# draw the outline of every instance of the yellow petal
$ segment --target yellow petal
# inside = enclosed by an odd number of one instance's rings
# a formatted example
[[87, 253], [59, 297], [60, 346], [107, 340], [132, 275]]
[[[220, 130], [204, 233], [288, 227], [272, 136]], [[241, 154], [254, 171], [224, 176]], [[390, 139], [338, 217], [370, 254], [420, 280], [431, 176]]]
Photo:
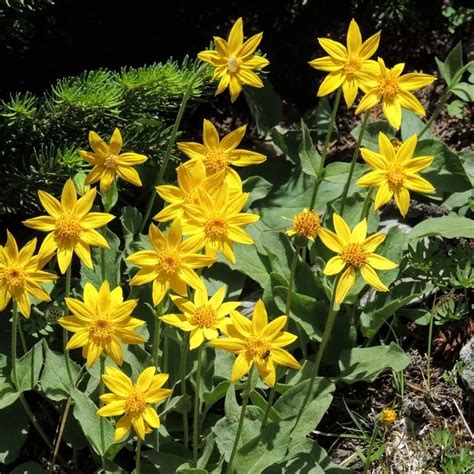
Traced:
[[79, 258], [83, 264], [89, 268], [93, 268], [93, 266], [90, 249], [89, 245], [80, 241], [78, 241], [74, 247], [74, 251]]
[[397, 99], [392, 102], [383, 101], [382, 106], [383, 112], [388, 121], [392, 127], [398, 130], [400, 128], [402, 115], [401, 114], [401, 108], [400, 103]]
[[72, 211], [75, 207], [77, 200], [77, 196], [76, 189], [74, 183], [72, 179], [68, 179], [65, 184], [62, 191], [61, 198], [61, 205], [64, 210], [68, 211]]
[[229, 88], [232, 104], [237, 99], [240, 94], [242, 90], [242, 84], [240, 80], [237, 76], [233, 75], [231, 75], [229, 79]]
[[336, 293], [335, 302], [340, 305], [343, 302], [351, 288], [352, 288], [355, 282], [355, 273], [353, 268], [349, 266], [341, 275], [338, 282], [336, 289]]
[[250, 69], [260, 69], [265, 67], [269, 64], [269, 60], [263, 57], [257, 56], [253, 56], [253, 57], [243, 60], [241, 68]]
[[379, 132], [378, 140], [380, 156], [383, 158], [384, 164], [384, 170], [395, 158], [395, 151], [394, 147], [392, 143], [389, 139], [383, 132]]
[[365, 218], [355, 226], [352, 232], [352, 241], [356, 243], [361, 243], [366, 239], [367, 233], [367, 221]]
[[203, 331], [201, 328], [197, 328], [193, 330], [192, 330], [190, 334], [189, 341], [191, 351], [192, 350], [200, 346], [204, 341], [205, 340]]
[[69, 341], [66, 347], [66, 350], [71, 350], [76, 349], [85, 345], [89, 342], [89, 332], [87, 329], [82, 331], [75, 333]]
[[105, 156], [109, 154], [109, 148], [108, 146], [95, 131], [90, 131], [89, 134], [89, 143], [94, 152], [101, 155], [105, 155]]
[[326, 38], [318, 38], [318, 41], [322, 48], [332, 57], [336, 59], [342, 61], [346, 61], [348, 54], [346, 48], [340, 43], [330, 39]]
[[381, 171], [385, 170], [389, 167], [389, 163], [384, 155], [374, 152], [366, 148], [361, 148], [361, 153], [364, 160], [372, 169]]
[[406, 177], [404, 181], [404, 187], [409, 190], [421, 193], [431, 193], [435, 191], [435, 188], [425, 179], [419, 176], [409, 173]]
[[396, 268], [398, 265], [394, 262], [388, 259], [387, 258], [377, 254], [371, 253], [367, 258], [366, 263], [372, 267], [377, 270], [390, 270]]
[[375, 200], [375, 210], [379, 209], [380, 207], [389, 202], [393, 195], [393, 193], [390, 189], [390, 188], [387, 182], [384, 182], [379, 188], [376, 195]]
[[411, 91], [416, 90], [429, 84], [436, 80], [436, 77], [427, 74], [419, 73], [409, 73], [400, 77], [399, 82], [400, 88], [406, 91]]
[[95, 212], [91, 212], [81, 220], [81, 227], [85, 229], [93, 229], [101, 227], [105, 225], [115, 218], [115, 216], [105, 213]]
[[279, 365], [286, 366], [295, 369], [301, 368], [301, 366], [297, 360], [287, 351], [281, 348], [272, 348], [271, 352], [271, 356], [274, 361]]
[[266, 309], [263, 302], [260, 298], [256, 303], [253, 313], [252, 320], [252, 326], [253, 330], [257, 335], [263, 332], [268, 323], [268, 317]]
[[369, 253], [370, 253], [374, 252], [377, 247], [385, 240], [386, 236], [386, 235], [381, 233], [377, 233], [367, 237], [367, 238], [363, 243], [364, 250]]
[[237, 357], [234, 363], [231, 375], [231, 383], [237, 383], [242, 377], [248, 373], [253, 362], [253, 361], [246, 358], [244, 354], [240, 353]]
[[370, 89], [364, 96], [361, 100], [355, 112], [356, 115], [361, 113], [372, 108], [379, 103], [380, 99], [377, 93], [377, 89]]
[[347, 35], [347, 49], [350, 55], [355, 55], [360, 52], [358, 51], [362, 45], [362, 38], [359, 27], [355, 20], [353, 18], [350, 23]]
[[361, 187], [374, 187], [382, 185], [387, 179], [385, 174], [379, 171], [372, 171], [359, 178], [356, 184]]
[[73, 254], [73, 249], [69, 248], [58, 248], [57, 255], [58, 264], [61, 272], [63, 274], [66, 272], [71, 262]]
[[156, 372], [156, 368], [153, 366], [154, 367], [149, 367], [143, 371], [142, 371], [137, 380], [136, 384], [136, 388], [141, 392], [145, 392], [149, 389], [151, 385]]
[[347, 243], [351, 241], [351, 231], [349, 227], [345, 221], [342, 217], [335, 213], [333, 215], [333, 224], [335, 228], [337, 235], [342, 243]]
[[394, 196], [396, 204], [399, 209], [402, 216], [406, 216], [407, 212], [408, 213], [410, 201], [410, 196], [408, 190], [404, 188], [400, 188], [400, 189], [394, 191]]
[[401, 162], [408, 162], [413, 156], [417, 143], [417, 136], [418, 135], [414, 134], [404, 141], [398, 150], [396, 155], [397, 159]]
[[143, 413], [143, 417], [146, 423], [151, 427], [157, 429], [160, 425], [160, 421], [157, 413], [155, 409], [149, 406], [147, 406], [144, 411]]
[[203, 61], [208, 63], [214, 66], [217, 66], [223, 64], [223, 57], [216, 51], [211, 50], [207, 50], [199, 53], [198, 54], [198, 58]]
[[221, 141], [220, 146], [225, 150], [229, 152], [237, 148], [240, 143], [245, 135], [247, 126], [244, 125], [226, 135]]
[[385, 292], [389, 291], [387, 287], [382, 283], [374, 269], [368, 265], [365, 265], [360, 268], [361, 274], [366, 283], [373, 287], [378, 291]]
[[339, 256], [333, 256], [327, 263], [324, 269], [324, 274], [327, 275], [334, 275], [340, 273], [343, 269], [345, 265], [345, 261]]
[[122, 415], [125, 411], [126, 400], [121, 400], [119, 401], [115, 401], [108, 404], [99, 409], [97, 413], [99, 416], [103, 416], [105, 417]]
[[249, 56], [253, 55], [261, 41], [263, 36], [262, 32], [254, 35], [248, 39], [244, 42], [242, 47], [239, 52], [239, 57], [245, 61], [245, 65], [248, 65], [246, 60]]
[[144, 420], [142, 416], [138, 416], [140, 417], [133, 418], [132, 421], [132, 425], [136, 433], [141, 440], [145, 440], [146, 431], [145, 424]]
[[359, 53], [359, 56], [363, 59], [368, 59], [373, 56], [378, 48], [380, 40], [380, 32], [377, 33], [368, 38], [361, 46]]
[[319, 236], [323, 243], [331, 250], [338, 253], [341, 253], [343, 249], [343, 245], [340, 238], [333, 232], [323, 228], [320, 228]]
[[242, 18], [238, 18], [238, 19], [234, 24], [229, 34], [228, 38], [229, 54], [235, 54], [239, 50], [243, 43], [243, 23]]
[[252, 71], [241, 68], [238, 73], [238, 76], [242, 83], [253, 87], [260, 88], [264, 87], [264, 85], [262, 81], [258, 75]]
[[329, 94], [341, 86], [345, 79], [345, 74], [338, 72], [330, 72], [325, 78], [321, 84], [318, 90], [317, 95], [321, 97]]
[[45, 232], [50, 232], [55, 230], [55, 226], [56, 220], [54, 217], [48, 216], [41, 216], [33, 218], [21, 222], [26, 226], [33, 229]]
[[400, 91], [398, 95], [401, 107], [412, 111], [416, 114], [422, 117], [426, 115], [423, 105], [419, 101], [412, 93], [404, 91]]
[[346, 76], [346, 80], [345, 80], [342, 85], [342, 89], [344, 97], [344, 99], [348, 108], [350, 108], [353, 104], [357, 95], [358, 88], [358, 84], [356, 80], [352, 79], [348, 79]]
[[138, 173], [135, 169], [131, 167], [123, 166], [119, 165], [116, 169], [117, 174], [124, 180], [136, 186], [141, 187], [142, 183], [140, 177]]
[[344, 62], [335, 59], [330, 56], [325, 56], [320, 58], [316, 58], [308, 63], [315, 69], [327, 72], [333, 72], [340, 71], [344, 64]]
[[214, 148], [219, 146], [219, 136], [217, 130], [210, 120], [204, 119], [203, 124], [203, 139], [204, 145], [208, 148]]
[[130, 416], [126, 415], [122, 417], [121, 417], [117, 423], [115, 428], [114, 441], [116, 443], [120, 441], [130, 432], [131, 426], [131, 421]]
[[117, 128], [116, 127], [111, 137], [109, 145], [109, 149], [110, 153], [115, 155], [119, 154], [120, 151], [122, 147], [122, 137], [119, 129]]
[[38, 193], [39, 198], [44, 208], [51, 216], [56, 217], [60, 215], [62, 211], [60, 202], [50, 194], [44, 191], [39, 190]]
[[129, 394], [133, 389], [133, 385], [129, 377], [128, 377], [121, 371], [113, 367], [108, 366], [105, 371], [105, 375], [102, 377], [105, 384], [110, 391], [122, 397], [128, 398]]
[[84, 217], [89, 212], [93, 205], [96, 195], [96, 190], [92, 189], [83, 196], [78, 200], [76, 205], [75, 210], [76, 215], [80, 218]]
[[412, 158], [406, 165], [405, 164], [407, 173], [412, 174], [417, 173], [423, 170], [429, 166], [430, 166], [433, 161], [434, 157], [432, 156], [421, 156], [423, 157]]

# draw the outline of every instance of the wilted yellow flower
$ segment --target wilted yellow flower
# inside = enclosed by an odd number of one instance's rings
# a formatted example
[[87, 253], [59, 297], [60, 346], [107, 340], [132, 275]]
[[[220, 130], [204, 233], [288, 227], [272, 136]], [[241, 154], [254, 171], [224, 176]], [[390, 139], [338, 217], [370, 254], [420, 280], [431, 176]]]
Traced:
[[144, 440], [146, 435], [160, 427], [159, 417], [155, 409], [149, 405], [159, 404], [171, 395], [173, 390], [162, 388], [170, 375], [166, 374], [156, 374], [156, 367], [150, 367], [144, 370], [139, 376], [134, 385], [132, 380], [121, 371], [112, 367], [106, 367], [105, 373], [102, 377], [104, 383], [111, 392], [103, 394], [100, 399], [105, 405], [96, 412], [102, 417], [121, 416], [115, 427], [115, 442], [121, 441], [130, 431], [132, 426], [140, 439]]
[[203, 283], [196, 273], [195, 269], [211, 265], [216, 259], [195, 253], [197, 249], [196, 243], [191, 242], [190, 240], [182, 241], [182, 228], [180, 220], [176, 220], [172, 224], [166, 237], [154, 224], [150, 225], [149, 232], [149, 238], [152, 246], [152, 250], [137, 251], [126, 259], [133, 264], [142, 267], [129, 283], [133, 285], [142, 285], [153, 281], [153, 302], [156, 306], [162, 301], [169, 288], [181, 296], [187, 296], [187, 285], [194, 289], [202, 289]]
[[304, 210], [296, 214], [293, 219], [292, 227], [286, 232], [288, 236], [293, 237], [302, 237], [312, 241], [318, 235], [321, 228], [321, 218], [314, 210], [310, 210], [306, 208]]
[[198, 189], [201, 187], [207, 191], [210, 195], [214, 195], [222, 186], [224, 178], [224, 171], [220, 172], [207, 177], [205, 167], [202, 161], [194, 161], [191, 167], [181, 164], [177, 169], [177, 176], [178, 186], [168, 185], [162, 185], [155, 188], [160, 197], [169, 204], [156, 215], [153, 219], [164, 222], [172, 220], [185, 218], [186, 208], [188, 204], [198, 204]]
[[194, 296], [194, 302], [177, 296], [171, 296], [172, 301], [182, 312], [182, 314], [170, 314], [160, 317], [163, 321], [184, 331], [190, 332], [190, 338], [189, 342], [191, 350], [199, 346], [206, 340], [211, 340], [216, 339], [219, 335], [218, 330], [223, 330], [230, 321], [228, 315], [240, 305], [240, 302], [223, 302], [226, 294], [226, 285], [222, 286], [209, 300], [205, 284], [202, 288], [196, 290]]
[[76, 190], [72, 179], [68, 179], [64, 186], [61, 197], [61, 202], [45, 191], [38, 191], [39, 198], [48, 215], [29, 219], [22, 223], [29, 227], [44, 232], [49, 232], [42, 244], [38, 254], [41, 266], [51, 258], [56, 251], [59, 266], [61, 273], [65, 273], [69, 266], [74, 252], [87, 267], [93, 268], [90, 250], [90, 245], [105, 248], [110, 248], [105, 238], [94, 229], [104, 226], [115, 217], [111, 214], [96, 212], [90, 212], [96, 196], [96, 190], [92, 189], [78, 200]]
[[386, 67], [382, 58], [378, 58], [378, 69], [376, 73], [372, 73], [366, 74], [361, 82], [361, 88], [365, 93], [358, 106], [355, 113], [359, 114], [373, 107], [380, 102], [382, 102], [383, 113], [392, 127], [396, 129], [400, 129], [402, 113], [401, 107], [412, 111], [419, 116], [425, 116], [425, 111], [422, 104], [418, 100], [411, 92], [419, 89], [433, 82], [436, 78], [432, 75], [420, 73], [410, 73], [402, 75], [404, 67], [404, 63], [400, 63], [396, 65], [391, 69]]
[[187, 242], [196, 248], [205, 248], [206, 254], [215, 257], [219, 250], [231, 263], [235, 263], [235, 255], [233, 251], [233, 242], [251, 245], [254, 240], [240, 227], [256, 222], [259, 218], [258, 214], [240, 213], [248, 199], [248, 193], [237, 193], [231, 194], [225, 185], [221, 191], [214, 199], [203, 189], [199, 189], [199, 205], [188, 205], [188, 219], [183, 228], [184, 234], [190, 236]]
[[266, 160], [266, 156], [259, 153], [242, 149], [237, 149], [245, 134], [246, 129], [245, 125], [236, 129], [228, 134], [221, 140], [215, 127], [209, 120], [204, 119], [203, 126], [203, 144], [194, 142], [179, 142], [177, 147], [191, 159], [184, 166], [193, 166], [195, 162], [202, 161], [206, 169], [207, 175], [209, 176], [224, 170], [227, 184], [231, 187], [241, 190], [242, 186], [241, 180], [238, 174], [231, 166], [243, 167], [262, 163]]
[[378, 187], [375, 203], [376, 210], [389, 201], [394, 196], [396, 204], [403, 216], [407, 214], [409, 208], [410, 198], [409, 191], [424, 193], [434, 192], [434, 187], [426, 180], [417, 174], [431, 164], [434, 158], [433, 156], [424, 156], [413, 158], [417, 142], [417, 137], [415, 133], [399, 146], [394, 146], [387, 136], [379, 132], [379, 154], [365, 148], [360, 149], [364, 160], [373, 170], [360, 178], [356, 184], [362, 187]]
[[319, 235], [324, 244], [331, 250], [340, 254], [331, 258], [327, 263], [324, 270], [324, 274], [331, 275], [342, 273], [339, 279], [336, 290], [335, 301], [338, 304], [342, 303], [355, 282], [356, 276], [355, 272], [358, 268], [367, 284], [382, 292], [389, 291], [379, 278], [375, 270], [389, 270], [397, 267], [397, 264], [382, 256], [373, 253], [378, 246], [385, 240], [385, 234], [377, 233], [367, 237], [367, 222], [365, 218], [351, 230], [343, 218], [333, 213], [333, 222], [336, 233], [322, 228]]
[[263, 301], [259, 300], [256, 304], [251, 321], [236, 311], [231, 312], [231, 324], [227, 325], [223, 330], [227, 337], [216, 339], [210, 342], [212, 346], [232, 353], [237, 354], [231, 376], [231, 382], [236, 383], [249, 371], [254, 363], [267, 386], [274, 387], [276, 380], [275, 365], [281, 365], [296, 369], [301, 367], [297, 360], [287, 351], [281, 348], [290, 344], [296, 340], [296, 336], [283, 330], [287, 321], [287, 316], [281, 316], [269, 323], [266, 310]]
[[41, 301], [51, 301], [50, 297], [46, 291], [42, 288], [42, 284], [55, 280], [57, 276], [41, 270], [38, 256], [33, 255], [36, 248], [36, 238], [30, 241], [20, 250], [15, 239], [11, 233], [7, 230], [7, 241], [4, 247], [0, 245], [0, 312], [4, 310], [12, 298], [17, 303], [19, 311], [27, 318], [30, 316], [31, 307], [30, 294]]
[[133, 330], [143, 325], [145, 321], [132, 317], [131, 314], [137, 305], [138, 300], [123, 301], [123, 294], [120, 286], [111, 291], [108, 281], [104, 281], [98, 292], [91, 283], [86, 283], [84, 289], [84, 301], [66, 297], [66, 305], [73, 315], [59, 319], [58, 323], [63, 327], [74, 334], [66, 346], [66, 350], [72, 350], [82, 347], [82, 355], [87, 359], [87, 366], [91, 367], [104, 352], [118, 365], [123, 364], [123, 352], [121, 344], [141, 344], [147, 340]]
[[389, 425], [394, 423], [397, 419], [397, 414], [395, 410], [391, 409], [383, 409], [379, 416], [380, 422], [385, 425]]
[[363, 73], [374, 69], [377, 65], [375, 61], [369, 59], [376, 51], [378, 47], [380, 39], [380, 31], [363, 42], [358, 25], [353, 18], [348, 29], [346, 42], [347, 48], [339, 42], [326, 38], [318, 38], [320, 45], [329, 55], [312, 60], [309, 64], [316, 69], [329, 73], [321, 84], [317, 94], [319, 96], [324, 96], [334, 91], [342, 85], [342, 89], [347, 106], [351, 107], [356, 97], [357, 93]]
[[113, 133], [108, 146], [97, 133], [93, 131], [89, 131], [89, 143], [94, 152], [80, 151], [79, 153], [86, 161], [95, 166], [84, 181], [87, 186], [100, 180], [100, 191], [104, 192], [108, 190], [116, 176], [117, 175], [126, 181], [138, 186], [143, 186], [138, 173], [132, 166], [144, 163], [148, 158], [144, 155], [129, 152], [120, 154], [122, 146], [122, 139], [120, 131], [117, 127]]
[[263, 83], [254, 70], [263, 68], [269, 64], [269, 60], [254, 54], [262, 39], [263, 33], [259, 33], [253, 36], [244, 42], [243, 37], [243, 25], [242, 18], [239, 18], [232, 27], [227, 41], [219, 37], [214, 37], [215, 50], [209, 50], [203, 51], [198, 54], [199, 59], [210, 64], [215, 67], [213, 80], [220, 80], [216, 94], [222, 93], [227, 88], [229, 88], [232, 103], [236, 100], [240, 93], [243, 85], [248, 85], [259, 88], [263, 87]]

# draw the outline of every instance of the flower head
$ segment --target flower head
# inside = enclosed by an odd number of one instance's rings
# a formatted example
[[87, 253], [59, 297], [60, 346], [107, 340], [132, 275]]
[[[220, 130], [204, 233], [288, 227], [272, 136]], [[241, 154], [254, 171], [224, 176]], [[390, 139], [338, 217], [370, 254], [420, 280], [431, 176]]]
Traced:
[[242, 186], [241, 180], [238, 174], [231, 166], [243, 167], [262, 163], [266, 160], [266, 156], [262, 154], [255, 152], [237, 148], [245, 135], [246, 129], [245, 125], [229, 133], [221, 141], [215, 126], [208, 120], [204, 119], [203, 126], [203, 144], [192, 142], [179, 142], [177, 147], [191, 159], [184, 166], [193, 166], [196, 162], [201, 161], [204, 165], [206, 170], [207, 176], [223, 171], [225, 174], [227, 184], [231, 187], [241, 190]]
[[12, 298], [17, 304], [20, 312], [27, 318], [30, 316], [31, 307], [30, 294], [41, 301], [51, 301], [50, 297], [47, 292], [43, 289], [42, 284], [53, 281], [57, 278], [57, 276], [41, 270], [39, 263], [39, 257], [33, 255], [36, 248], [36, 238], [30, 241], [23, 247], [19, 250], [16, 240], [11, 233], [7, 230], [7, 241], [4, 247], [0, 245], [0, 312], [4, 310]]
[[100, 181], [100, 191], [105, 192], [109, 189], [116, 175], [136, 186], [143, 186], [138, 173], [132, 166], [144, 163], [148, 158], [144, 155], [129, 152], [120, 154], [122, 146], [122, 139], [120, 131], [117, 127], [113, 133], [108, 146], [97, 133], [93, 131], [89, 131], [89, 144], [94, 152], [80, 151], [80, 155], [89, 163], [94, 166], [84, 182], [87, 185]]
[[91, 283], [86, 283], [84, 289], [84, 301], [66, 297], [66, 304], [72, 315], [59, 319], [58, 323], [67, 330], [75, 333], [67, 344], [66, 349], [70, 350], [82, 347], [82, 353], [87, 361], [87, 366], [91, 368], [104, 351], [118, 365], [123, 364], [123, 353], [121, 344], [141, 344], [147, 340], [133, 331], [143, 325], [145, 321], [132, 317], [131, 314], [137, 305], [138, 300], [123, 301], [122, 289], [118, 287], [111, 291], [108, 281], [104, 281], [98, 292]]
[[434, 156], [424, 156], [413, 158], [417, 142], [416, 134], [410, 137], [399, 146], [394, 146], [387, 136], [379, 132], [379, 154], [365, 148], [360, 149], [364, 160], [373, 170], [360, 178], [356, 184], [362, 187], [379, 187], [375, 200], [375, 210], [386, 204], [394, 195], [396, 204], [403, 216], [407, 214], [409, 208], [410, 198], [409, 191], [428, 193], [434, 192], [434, 187], [426, 180], [417, 174], [433, 162]]
[[160, 425], [159, 417], [154, 407], [149, 405], [159, 404], [171, 395], [173, 390], [162, 388], [170, 375], [166, 374], [156, 374], [156, 367], [150, 367], [144, 370], [139, 376], [135, 384], [131, 379], [118, 369], [106, 366], [105, 373], [102, 378], [106, 387], [112, 392], [101, 395], [100, 399], [105, 405], [96, 412], [102, 417], [121, 416], [115, 426], [115, 442], [121, 441], [130, 431], [132, 426], [140, 439], [144, 441], [146, 434], [151, 433], [153, 428], [158, 429]]
[[177, 176], [178, 186], [168, 185], [162, 185], [155, 188], [160, 197], [169, 204], [156, 215], [154, 217], [155, 220], [164, 222], [177, 219], [186, 219], [186, 209], [188, 204], [198, 204], [198, 189], [201, 187], [207, 191], [210, 195], [214, 195], [222, 186], [224, 177], [224, 171], [206, 177], [206, 170], [202, 161], [194, 161], [190, 167], [182, 163], [177, 169]]
[[330, 55], [312, 60], [309, 64], [315, 68], [329, 73], [321, 84], [317, 94], [319, 96], [325, 96], [341, 86], [347, 106], [351, 107], [356, 97], [360, 82], [364, 74], [376, 67], [375, 61], [369, 59], [376, 51], [378, 47], [380, 39], [380, 31], [363, 42], [359, 28], [355, 20], [352, 20], [349, 26], [346, 43], [347, 47], [338, 42], [325, 38], [318, 38], [320, 45]]
[[336, 289], [335, 303], [341, 304], [356, 281], [355, 271], [359, 270], [365, 282], [379, 291], [385, 292], [389, 290], [379, 278], [375, 270], [388, 270], [398, 267], [395, 263], [382, 256], [373, 253], [378, 246], [385, 240], [385, 234], [377, 233], [367, 237], [367, 222], [365, 218], [351, 230], [343, 218], [333, 213], [333, 222], [336, 233], [322, 228], [319, 235], [325, 245], [331, 250], [340, 254], [328, 260], [323, 273], [329, 275], [341, 274]]
[[379, 416], [379, 418], [380, 422], [384, 425], [389, 425], [394, 423], [397, 419], [397, 414], [395, 410], [386, 408], [384, 409], [383, 409]]
[[49, 232], [42, 244], [39, 251], [40, 266], [44, 265], [56, 252], [59, 266], [61, 273], [65, 273], [70, 264], [74, 252], [87, 267], [93, 268], [90, 250], [90, 245], [109, 249], [108, 241], [94, 229], [104, 226], [115, 217], [111, 214], [95, 212], [90, 212], [96, 195], [96, 190], [92, 189], [78, 200], [76, 190], [72, 180], [68, 179], [64, 186], [61, 197], [61, 202], [45, 191], [38, 191], [40, 201], [49, 215], [32, 218], [22, 222], [28, 227], [45, 232]]
[[259, 300], [256, 304], [251, 321], [236, 311], [231, 311], [231, 323], [222, 329], [227, 337], [216, 339], [210, 342], [212, 346], [237, 354], [231, 376], [231, 382], [235, 383], [248, 373], [254, 363], [267, 386], [274, 387], [276, 380], [275, 365], [281, 365], [297, 369], [301, 367], [297, 360], [287, 351], [282, 348], [296, 341], [296, 336], [283, 330], [287, 321], [287, 316], [281, 316], [269, 323], [267, 313], [263, 301]]
[[203, 283], [194, 270], [210, 265], [216, 260], [211, 257], [194, 253], [197, 249], [195, 244], [189, 240], [182, 241], [182, 228], [180, 220], [175, 220], [172, 224], [166, 237], [154, 224], [150, 225], [149, 232], [149, 238], [152, 246], [152, 250], [137, 251], [126, 259], [133, 264], [142, 267], [132, 279], [130, 285], [142, 285], [153, 281], [153, 302], [156, 306], [162, 301], [169, 288], [181, 296], [186, 296], [188, 284], [193, 289], [203, 289]]
[[214, 37], [214, 41], [216, 49], [203, 51], [198, 54], [199, 59], [210, 64], [215, 67], [213, 79], [220, 81], [217, 89], [216, 94], [222, 93], [227, 88], [229, 88], [232, 103], [236, 100], [242, 89], [243, 85], [248, 85], [259, 88], [263, 87], [263, 83], [254, 70], [263, 68], [269, 64], [269, 60], [254, 54], [262, 39], [263, 33], [259, 33], [253, 36], [244, 42], [243, 37], [243, 25], [242, 18], [239, 18], [233, 26], [228, 37], [227, 41], [219, 37]]
[[436, 78], [432, 75], [420, 73], [410, 73], [402, 75], [404, 64], [400, 63], [391, 68], [387, 68], [382, 58], [378, 58], [378, 69], [376, 73], [371, 72], [364, 75], [364, 79], [361, 83], [361, 88], [365, 93], [358, 106], [355, 113], [359, 114], [373, 107], [381, 101], [383, 112], [392, 127], [399, 130], [401, 123], [401, 107], [412, 111], [419, 116], [425, 116], [425, 111], [422, 104], [418, 100], [411, 92], [421, 88], [433, 82]]
[[231, 263], [235, 263], [235, 255], [233, 251], [233, 242], [251, 245], [254, 240], [240, 227], [256, 222], [259, 218], [258, 214], [240, 213], [248, 198], [248, 193], [230, 193], [225, 185], [214, 200], [204, 189], [199, 189], [199, 205], [188, 205], [189, 218], [183, 229], [184, 234], [190, 236], [187, 242], [191, 242], [198, 248], [205, 248], [206, 254], [214, 257], [219, 250]]
[[318, 235], [321, 228], [321, 218], [314, 210], [310, 210], [306, 208], [304, 210], [296, 214], [293, 219], [292, 227], [287, 231], [287, 235], [291, 237], [295, 236], [299, 238], [305, 238], [312, 241]]

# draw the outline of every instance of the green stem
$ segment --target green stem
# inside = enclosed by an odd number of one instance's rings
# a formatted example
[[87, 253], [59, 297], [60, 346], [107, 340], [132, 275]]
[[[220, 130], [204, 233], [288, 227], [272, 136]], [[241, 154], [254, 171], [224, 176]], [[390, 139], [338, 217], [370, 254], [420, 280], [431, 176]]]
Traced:
[[267, 422], [274, 399], [276, 392], [276, 382], [275, 384], [271, 389], [269, 395], [268, 401], [267, 402], [266, 411], [265, 411], [261, 426], [261, 430], [265, 427]]
[[[154, 187], [161, 184], [170, 158], [173, 147], [174, 147], [177, 135], [185, 109], [193, 88], [194, 84], [199, 77], [202, 71], [205, 67], [205, 64], [202, 64], [191, 79], [184, 93], [176, 119], [167, 146], [164, 157], [157, 176], [154, 182]], [[142, 233], [150, 217], [156, 197], [155, 189], [152, 189], [145, 214], [143, 218], [139, 233]]]
[[169, 359], [169, 344], [170, 338], [164, 332], [163, 356], [163, 371], [164, 373], [168, 373]]
[[376, 420], [375, 424], [369, 444], [368, 452], [366, 457], [366, 461], [364, 463], [364, 474], [368, 474], [368, 469], [371, 463], [371, 459], [373, 447], [375, 440], [376, 436], [378, 433], [379, 426], [377, 421]]
[[159, 345], [161, 333], [161, 325], [162, 323], [157, 314], [155, 312], [155, 324], [153, 336], [152, 349], [152, 357], [153, 363], [157, 370], [158, 370], [159, 360]]
[[[428, 340], [427, 355], [427, 388], [430, 393], [431, 387], [431, 363], [432, 341], [433, 334], [434, 316], [434, 309], [432, 309], [430, 317], [429, 330]], [[436, 297], [435, 300], [436, 302]]]
[[303, 403], [300, 409], [294, 426], [292, 431], [296, 428], [303, 414], [314, 387], [315, 380], [318, 374], [322, 358], [325, 350], [330, 338], [339, 307], [335, 302], [336, 289], [340, 278], [340, 274], [336, 279], [334, 285], [327, 320], [322, 339], [311, 374], [310, 381]]
[[360, 147], [364, 136], [370, 113], [370, 110], [365, 112], [358, 138], [356, 144], [351, 161], [350, 168], [347, 180], [344, 186], [342, 197], [341, 205], [339, 214], [342, 218], [344, 211], [349, 188], [351, 183], [356, 163], [359, 156], [360, 151]]
[[[73, 386], [74, 382], [70, 363], [69, 354], [66, 349], [68, 342], [68, 334], [67, 330], [63, 327], [63, 350], [65, 358], [66, 367], [69, 381], [71, 386]], [[71, 287], [71, 276], [72, 268], [70, 264], [66, 272], [65, 281], [65, 298], [69, 298]]]
[[26, 354], [27, 352], [27, 348], [26, 341], [22, 327], [21, 320], [19, 320], [18, 323], [18, 327], [23, 354]]
[[137, 438], [136, 453], [136, 463], [135, 474], [141, 474], [141, 450], [142, 442], [140, 438]]
[[[105, 392], [105, 388], [103, 378], [105, 371], [105, 357], [100, 355], [100, 376], [99, 395], [102, 396]], [[101, 450], [103, 454], [105, 451], [105, 440], [104, 421], [104, 417], [100, 416], [100, 430]], [[105, 456], [101, 455], [102, 466], [104, 467], [104, 457]], [[104, 405], [100, 401], [100, 406]]]
[[335, 98], [334, 103], [329, 122], [322, 153], [321, 158], [320, 167], [318, 173], [318, 175], [315, 179], [314, 187], [309, 209], [313, 210], [315, 205], [317, 194], [322, 177], [324, 167], [326, 159], [329, 149], [329, 144], [333, 130], [335, 125], [335, 121], [336, 115], [341, 97], [341, 88], [338, 88]]
[[365, 218], [368, 219], [368, 213], [372, 199], [371, 198], [372, 193], [373, 189], [371, 188], [367, 190], [367, 191], [364, 202], [359, 221], [361, 221]]
[[445, 91], [440, 101], [435, 109], [435, 110], [428, 121], [418, 134], [418, 140], [420, 140], [423, 135], [427, 132], [433, 123], [434, 121], [442, 110], [446, 103], [449, 99], [452, 94], [452, 92], [448, 87]]
[[[187, 353], [189, 341], [188, 342], [188, 337], [183, 337], [181, 352], [180, 369], [181, 394], [184, 398], [187, 394], [186, 387], [186, 371]], [[189, 443], [189, 437], [188, 414], [183, 412], [183, 433], [184, 445], [186, 449], [188, 449]]]
[[253, 364], [251, 370], [249, 371], [247, 383], [243, 394], [241, 412], [238, 425], [237, 431], [229, 461], [226, 472], [228, 474], [232, 474], [233, 463], [236, 455], [242, 431], [245, 414], [248, 402], [252, 389], [252, 377], [254, 368]]
[[101, 253], [101, 277], [103, 283], [106, 279], [106, 274], [105, 255], [105, 249], [103, 248], [100, 249]]
[[195, 384], [194, 410], [193, 429], [193, 461], [196, 468], [197, 468], [198, 456], [198, 451], [200, 436], [199, 416], [200, 408], [200, 386], [201, 382], [202, 360], [202, 356], [205, 345], [204, 343], [199, 346], [197, 364]]

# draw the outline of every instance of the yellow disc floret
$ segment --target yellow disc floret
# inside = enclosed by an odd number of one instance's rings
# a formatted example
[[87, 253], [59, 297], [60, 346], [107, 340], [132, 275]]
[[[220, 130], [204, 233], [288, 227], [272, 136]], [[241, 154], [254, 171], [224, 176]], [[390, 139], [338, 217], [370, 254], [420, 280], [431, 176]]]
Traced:
[[368, 254], [364, 249], [362, 245], [358, 243], [351, 243], [346, 245], [343, 250], [341, 256], [344, 261], [349, 265], [359, 268], [365, 264]]
[[208, 304], [198, 307], [193, 315], [190, 319], [190, 323], [197, 326], [201, 328], [208, 328], [213, 327], [216, 323], [217, 318], [216, 317], [216, 313], [212, 306]]

